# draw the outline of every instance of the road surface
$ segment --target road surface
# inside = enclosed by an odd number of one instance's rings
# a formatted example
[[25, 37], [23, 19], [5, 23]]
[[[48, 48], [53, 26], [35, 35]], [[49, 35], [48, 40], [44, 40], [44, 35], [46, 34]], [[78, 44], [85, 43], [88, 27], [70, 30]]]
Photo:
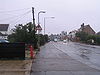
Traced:
[[100, 46], [90, 45], [83, 44], [72, 42], [67, 43], [69, 42], [66, 43], [60, 42], [56, 43], [55, 42], [55, 47], [62, 51], [66, 53], [73, 58], [79, 61], [88, 65], [92, 67], [100, 70], [100, 59], [99, 61], [100, 57]]
[[[100, 70], [96, 68], [92, 67], [91, 66], [84, 63], [78, 60], [77, 59], [81, 56], [76, 56], [76, 55], [78, 52], [75, 51], [77, 50], [76, 46], [74, 49], [75, 44], [74, 46], [74, 43], [70, 43], [68, 47], [68, 44], [64, 44], [61, 42], [51, 42], [45, 45], [46, 46], [41, 47], [41, 51], [37, 54], [36, 58], [33, 63], [32, 67], [32, 71], [31, 75], [100, 75]], [[74, 50], [75, 48], [76, 50]], [[76, 54], [74, 53], [76, 52]], [[73, 46], [70, 46], [71, 45]]]

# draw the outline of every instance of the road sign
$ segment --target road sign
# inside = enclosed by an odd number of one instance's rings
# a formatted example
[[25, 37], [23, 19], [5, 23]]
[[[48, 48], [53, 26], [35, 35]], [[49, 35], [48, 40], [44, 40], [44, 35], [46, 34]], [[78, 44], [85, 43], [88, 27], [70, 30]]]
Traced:
[[36, 25], [36, 30], [41, 31], [42, 29], [40, 25], [38, 25], [37, 27]]

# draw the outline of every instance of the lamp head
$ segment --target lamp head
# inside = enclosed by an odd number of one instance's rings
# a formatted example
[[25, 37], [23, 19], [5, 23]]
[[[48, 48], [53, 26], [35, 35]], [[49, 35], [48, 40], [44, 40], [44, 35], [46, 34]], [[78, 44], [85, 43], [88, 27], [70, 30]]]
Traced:
[[45, 11], [41, 11], [38, 13], [47, 13]]
[[50, 18], [54, 18], [56, 17], [52, 17]]

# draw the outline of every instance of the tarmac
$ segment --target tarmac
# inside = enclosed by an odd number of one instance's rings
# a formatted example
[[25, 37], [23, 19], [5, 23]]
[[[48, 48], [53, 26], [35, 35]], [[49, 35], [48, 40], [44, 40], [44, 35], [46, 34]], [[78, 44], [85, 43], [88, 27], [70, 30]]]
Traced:
[[54, 46], [52, 42], [49, 43], [44, 46], [42, 46], [40, 52], [36, 55], [36, 59], [34, 60], [32, 66], [32, 70], [31, 75], [100, 75], [100, 70], [93, 68], [81, 62], [74, 59], [67, 54], [61, 51]]

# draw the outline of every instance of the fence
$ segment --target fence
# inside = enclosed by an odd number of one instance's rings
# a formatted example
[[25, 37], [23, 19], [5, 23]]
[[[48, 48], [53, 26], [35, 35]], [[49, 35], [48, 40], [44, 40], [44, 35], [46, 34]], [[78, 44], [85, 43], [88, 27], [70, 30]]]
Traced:
[[0, 43], [0, 59], [25, 59], [25, 43]]

